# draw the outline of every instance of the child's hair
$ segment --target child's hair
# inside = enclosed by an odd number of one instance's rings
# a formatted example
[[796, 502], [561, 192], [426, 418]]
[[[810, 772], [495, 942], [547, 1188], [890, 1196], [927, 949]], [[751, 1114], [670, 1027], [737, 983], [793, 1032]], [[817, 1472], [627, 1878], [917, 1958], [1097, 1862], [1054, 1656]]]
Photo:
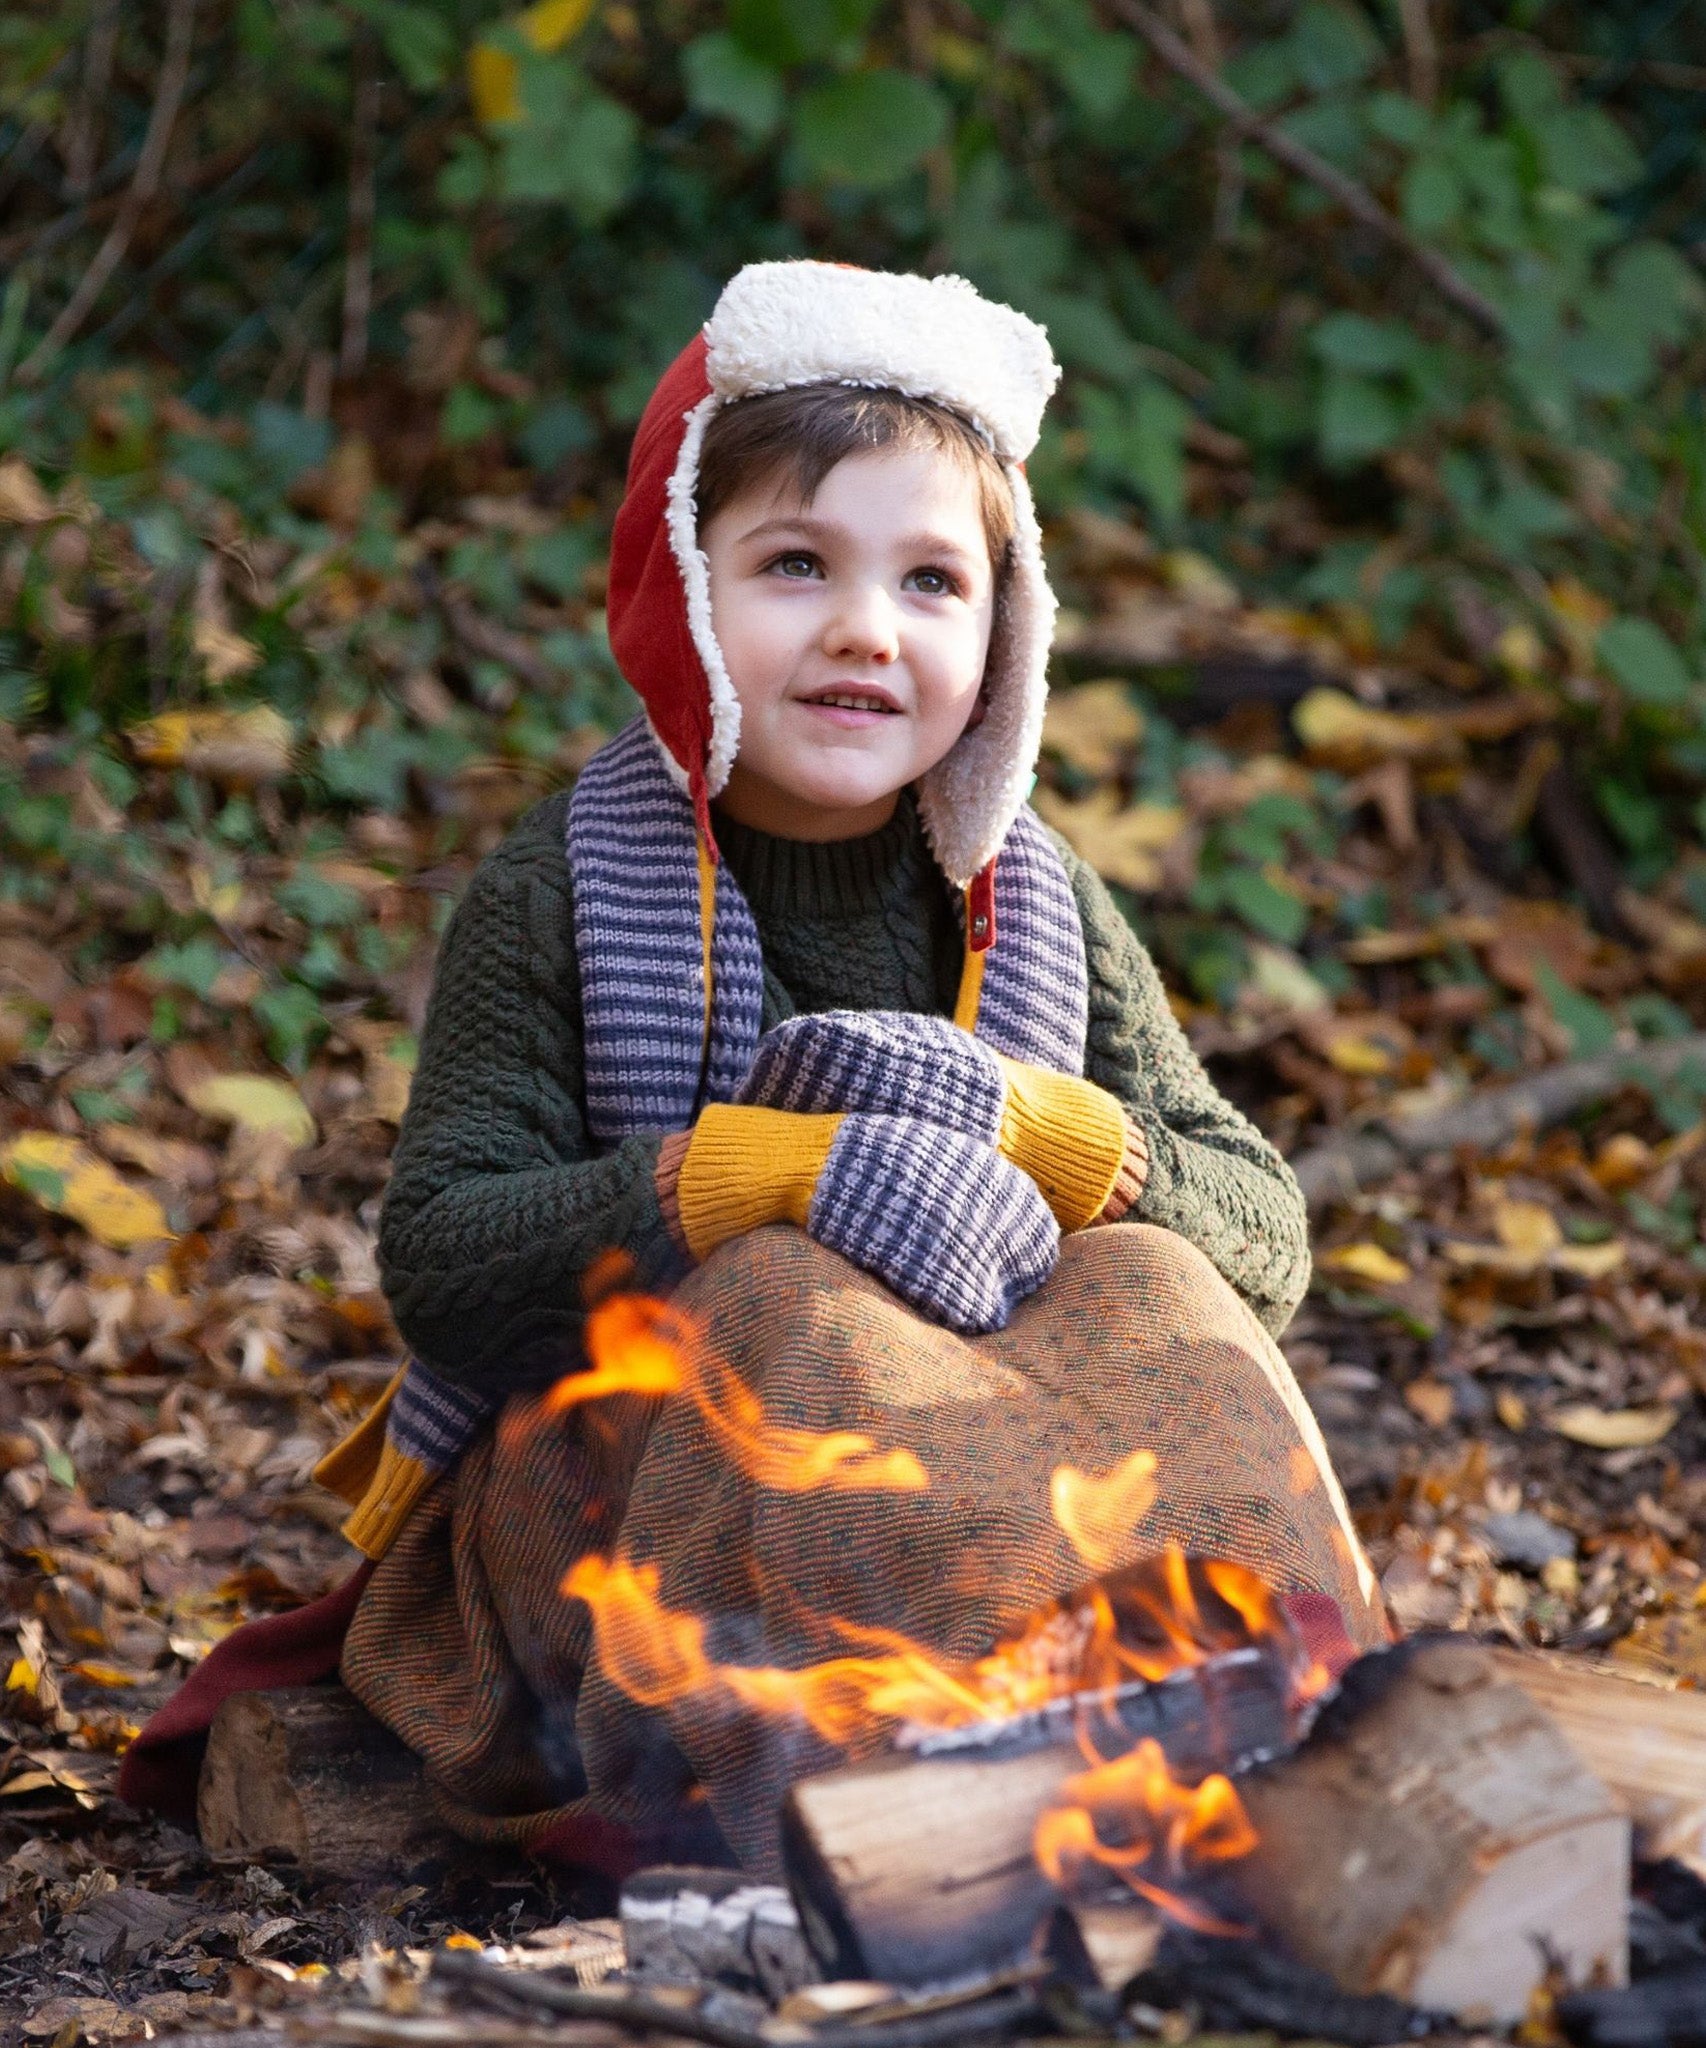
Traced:
[[708, 424], [701, 451], [695, 496], [700, 529], [740, 494], [775, 475], [793, 484], [802, 507], [809, 505], [826, 476], [847, 456], [882, 449], [938, 451], [965, 468], [977, 482], [982, 521], [998, 591], [1003, 583], [1016, 526], [1013, 496], [999, 459], [968, 419], [949, 407], [895, 390], [823, 383], [755, 395], [718, 408]]

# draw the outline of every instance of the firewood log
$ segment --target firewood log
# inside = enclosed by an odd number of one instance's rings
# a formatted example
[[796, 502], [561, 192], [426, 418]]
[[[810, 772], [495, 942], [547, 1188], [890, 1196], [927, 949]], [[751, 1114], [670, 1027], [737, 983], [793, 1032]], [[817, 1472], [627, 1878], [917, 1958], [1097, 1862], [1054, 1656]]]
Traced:
[[[788, 1879], [809, 1942], [829, 1975], [917, 1986], [1011, 1967], [1023, 1959], [1061, 1897], [1038, 1866], [1032, 1847], [1037, 1821], [1085, 1764], [1068, 1712], [1047, 1710], [1009, 1723], [938, 1738], [928, 1747], [841, 1768], [795, 1784], [783, 1802], [782, 1839]], [[1116, 1710], [1126, 1744], [1153, 1735], [1177, 1772], [1194, 1780], [1237, 1759], [1280, 1752], [1290, 1740], [1284, 1664], [1252, 1649], [1222, 1656], [1154, 1685], [1125, 1688]]]
[[198, 1786], [198, 1824], [203, 1843], [214, 1854], [292, 1859], [311, 1875], [349, 1878], [404, 1874], [455, 1857], [460, 1846], [435, 1815], [418, 1759], [339, 1685], [323, 1685], [235, 1694], [222, 1703], [212, 1723]]
[[1622, 1982], [1626, 1972], [1630, 1836], [1629, 1818], [1523, 1687], [1505, 1682], [1493, 1654], [1467, 1640], [1424, 1639], [1360, 1660], [1297, 1752], [1246, 1774], [1239, 1787], [1259, 1845], [1226, 1874], [1268, 1929], [1349, 1992], [1386, 1992], [1422, 2006], [1503, 2023], [1521, 2018], [1551, 1950], [1575, 1982]]
[[1641, 1681], [1577, 1661], [1512, 1650], [1494, 1652], [1502, 1676], [1516, 1683], [1557, 1722], [1581, 1759], [1631, 1814], [1637, 1856], [1654, 1859], [1670, 1855], [1706, 1876], [1706, 1694]]

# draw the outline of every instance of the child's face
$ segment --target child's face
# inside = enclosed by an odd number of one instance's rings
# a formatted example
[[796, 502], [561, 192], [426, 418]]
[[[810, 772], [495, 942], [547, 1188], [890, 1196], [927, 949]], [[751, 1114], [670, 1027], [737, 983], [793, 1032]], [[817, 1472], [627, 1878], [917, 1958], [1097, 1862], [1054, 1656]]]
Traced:
[[787, 837], [825, 841], [877, 830], [892, 814], [898, 792], [944, 758], [965, 729], [976, 705], [989, 647], [995, 590], [976, 480], [965, 466], [931, 450], [877, 450], [845, 458], [825, 477], [808, 508], [772, 479], [730, 502], [704, 527], [699, 540], [709, 562], [714, 630], [741, 706], [740, 749], [720, 803], [735, 820]]

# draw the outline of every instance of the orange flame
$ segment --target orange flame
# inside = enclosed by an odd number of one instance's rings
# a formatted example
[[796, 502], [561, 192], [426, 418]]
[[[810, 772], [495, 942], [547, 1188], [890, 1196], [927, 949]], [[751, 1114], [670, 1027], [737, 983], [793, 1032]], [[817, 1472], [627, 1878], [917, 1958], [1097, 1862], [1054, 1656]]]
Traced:
[[577, 1561], [561, 1583], [564, 1595], [585, 1601], [592, 1613], [596, 1654], [607, 1677], [642, 1705], [663, 1706], [718, 1685], [761, 1713], [796, 1715], [827, 1740], [842, 1746], [884, 1721], [905, 1721], [936, 1729], [956, 1728], [981, 1719], [1000, 1719], [1059, 1695], [1062, 1680], [1034, 1650], [1043, 1622], [970, 1666], [950, 1667], [901, 1634], [839, 1623], [840, 1633], [869, 1645], [874, 1654], [837, 1656], [799, 1669], [719, 1664], [706, 1651], [704, 1626], [695, 1616], [663, 1605], [656, 1566], [590, 1555]]
[[868, 1435], [851, 1431], [816, 1432], [770, 1422], [758, 1397], [724, 1361], [706, 1349], [680, 1314], [654, 1298], [627, 1292], [606, 1297], [586, 1319], [585, 1344], [591, 1369], [559, 1379], [528, 1420], [557, 1415], [618, 1393], [654, 1397], [685, 1391], [732, 1462], [753, 1482], [776, 1491], [804, 1492], [817, 1489], [927, 1491], [929, 1476], [915, 1455], [906, 1449], [879, 1450]]
[[[1192, 1787], [1173, 1778], [1160, 1744], [1147, 1737], [1124, 1755], [1097, 1763], [1062, 1786], [1063, 1803], [1044, 1812], [1037, 1821], [1033, 1845], [1038, 1864], [1051, 1881], [1067, 1890], [1086, 1863], [1109, 1870], [1151, 1903], [1202, 1932], [1236, 1936], [1249, 1931], [1221, 1920], [1140, 1871], [1147, 1865], [1175, 1882], [1194, 1865], [1239, 1859], [1254, 1850], [1258, 1839], [1232, 1783], [1223, 1774], [1213, 1773]], [[1103, 1838], [1099, 1821], [1126, 1838], [1116, 1843]]]
[[1055, 1520], [1082, 1560], [1095, 1573], [1105, 1572], [1129, 1560], [1129, 1539], [1133, 1530], [1153, 1505], [1157, 1494], [1155, 1454], [1147, 1449], [1138, 1449], [1100, 1478], [1067, 1464], [1056, 1467], [1051, 1478], [1050, 1501]]

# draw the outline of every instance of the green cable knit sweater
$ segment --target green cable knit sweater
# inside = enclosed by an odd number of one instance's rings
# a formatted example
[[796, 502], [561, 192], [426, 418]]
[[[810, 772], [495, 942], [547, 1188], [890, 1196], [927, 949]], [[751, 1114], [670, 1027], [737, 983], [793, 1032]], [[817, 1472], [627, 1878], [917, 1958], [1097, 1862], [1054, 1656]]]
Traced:
[[[657, 1138], [633, 1138], [596, 1157], [585, 1126], [582, 1022], [565, 832], [566, 793], [537, 805], [478, 871], [445, 937], [409, 1107], [401, 1130], [379, 1232], [382, 1279], [402, 1335], [431, 1370], [494, 1399], [545, 1383], [573, 1365], [583, 1313], [581, 1274], [597, 1252], [617, 1246], [632, 1258], [643, 1284], [666, 1287], [679, 1269], [654, 1193]], [[1173, 1018], [1153, 964], [1095, 874], [1062, 845], [1085, 934], [1091, 987], [1086, 1075], [1119, 1098], [1147, 1136], [1150, 1172], [1131, 1218], [1171, 1228], [1199, 1246], [1272, 1331], [1282, 1329], [1308, 1283], [1305, 1205], [1281, 1156], [1213, 1086]], [[865, 839], [827, 844], [790, 842], [721, 820], [718, 840], [757, 920], [765, 958], [764, 1029], [794, 1014], [839, 1007], [953, 1012], [963, 954], [955, 904], [927, 849], [909, 797], [886, 827]]]

